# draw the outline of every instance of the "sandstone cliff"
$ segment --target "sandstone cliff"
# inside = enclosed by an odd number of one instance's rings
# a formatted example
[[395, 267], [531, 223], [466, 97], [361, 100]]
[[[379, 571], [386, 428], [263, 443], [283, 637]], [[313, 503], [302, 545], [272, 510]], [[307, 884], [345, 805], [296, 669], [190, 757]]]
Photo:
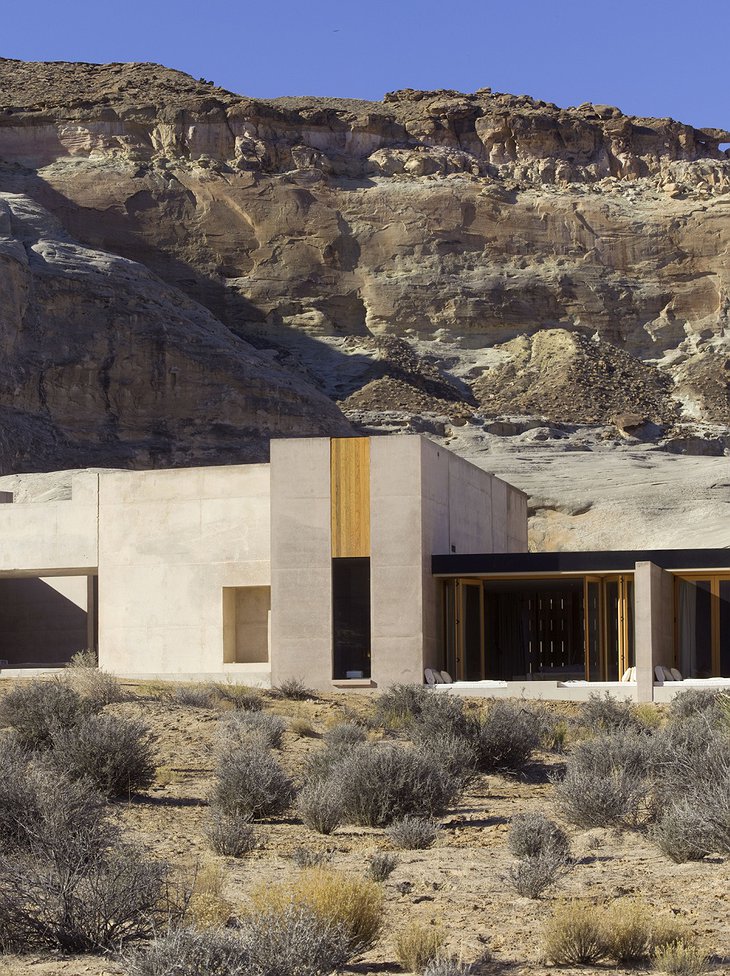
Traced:
[[165, 464], [261, 456], [266, 435], [361, 429], [420, 429], [488, 444], [512, 425], [563, 425], [563, 439], [588, 424], [599, 438], [721, 455], [729, 443], [730, 175], [729, 134], [664, 119], [635, 119], [608, 105], [569, 108], [492, 92], [394, 92], [378, 103], [316, 98], [252, 100], [155, 65], [29, 64], [0, 60], [0, 165], [3, 335], [0, 404], [6, 419], [0, 453], [1, 470], [63, 463]]

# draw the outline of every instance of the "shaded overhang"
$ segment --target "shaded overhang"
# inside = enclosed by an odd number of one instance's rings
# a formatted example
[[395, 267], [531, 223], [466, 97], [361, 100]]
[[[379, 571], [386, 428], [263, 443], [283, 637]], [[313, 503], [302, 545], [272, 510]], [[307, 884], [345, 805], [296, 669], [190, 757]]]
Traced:
[[637, 562], [651, 562], [665, 570], [692, 572], [730, 570], [730, 548], [716, 549], [620, 550], [461, 554], [455, 553], [432, 556], [432, 572], [434, 576], [447, 577], [463, 576], [560, 574], [567, 573], [588, 574], [633, 572]]

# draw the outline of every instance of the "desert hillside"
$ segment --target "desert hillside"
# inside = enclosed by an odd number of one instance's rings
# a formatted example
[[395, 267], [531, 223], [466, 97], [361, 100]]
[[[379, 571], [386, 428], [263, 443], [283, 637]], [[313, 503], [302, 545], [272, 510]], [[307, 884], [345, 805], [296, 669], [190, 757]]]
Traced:
[[[638, 498], [648, 468], [662, 485], [668, 457], [675, 481], [708, 501], [711, 544], [729, 544], [722, 532], [729, 497], [716, 489], [719, 462], [730, 444], [729, 356], [730, 134], [665, 119], [629, 118], [616, 107], [586, 104], [572, 109], [496, 92], [399, 91], [378, 102], [315, 98], [253, 100], [153, 64], [25, 63], [0, 59], [0, 305], [3, 325], [0, 365], [0, 472], [7, 473], [89, 465], [161, 466], [261, 459], [269, 436], [417, 429], [443, 441], [532, 491], [536, 516], [544, 512], [551, 485], [533, 479], [548, 454], [569, 482], [576, 453], [610, 454], [631, 497]], [[576, 525], [554, 507], [541, 537], [565, 545]], [[669, 538], [675, 515], [646, 527], [654, 546]], [[585, 512], [604, 504], [599, 485], [572, 506]], [[581, 545], [597, 544], [602, 525], [584, 519]]]

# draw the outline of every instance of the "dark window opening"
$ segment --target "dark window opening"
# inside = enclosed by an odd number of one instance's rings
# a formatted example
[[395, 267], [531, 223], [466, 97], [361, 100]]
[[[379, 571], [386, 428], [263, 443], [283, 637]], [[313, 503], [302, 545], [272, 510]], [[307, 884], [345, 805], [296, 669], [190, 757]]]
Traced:
[[368, 557], [343, 557], [332, 559], [333, 643], [333, 677], [337, 680], [363, 678], [371, 678], [370, 646], [371, 636], [370, 561]]

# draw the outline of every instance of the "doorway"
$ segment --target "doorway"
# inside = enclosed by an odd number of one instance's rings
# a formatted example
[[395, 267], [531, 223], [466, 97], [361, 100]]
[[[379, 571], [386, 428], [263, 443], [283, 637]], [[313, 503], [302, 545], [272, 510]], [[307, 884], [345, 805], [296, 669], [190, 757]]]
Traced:
[[459, 680], [562, 680], [617, 681], [634, 662], [634, 607], [633, 578], [629, 575], [485, 579], [464, 578], [443, 581], [444, 667]]
[[678, 667], [684, 677], [706, 678], [711, 677], [730, 677], [730, 574], [693, 574], [676, 578], [675, 585], [675, 658]]

